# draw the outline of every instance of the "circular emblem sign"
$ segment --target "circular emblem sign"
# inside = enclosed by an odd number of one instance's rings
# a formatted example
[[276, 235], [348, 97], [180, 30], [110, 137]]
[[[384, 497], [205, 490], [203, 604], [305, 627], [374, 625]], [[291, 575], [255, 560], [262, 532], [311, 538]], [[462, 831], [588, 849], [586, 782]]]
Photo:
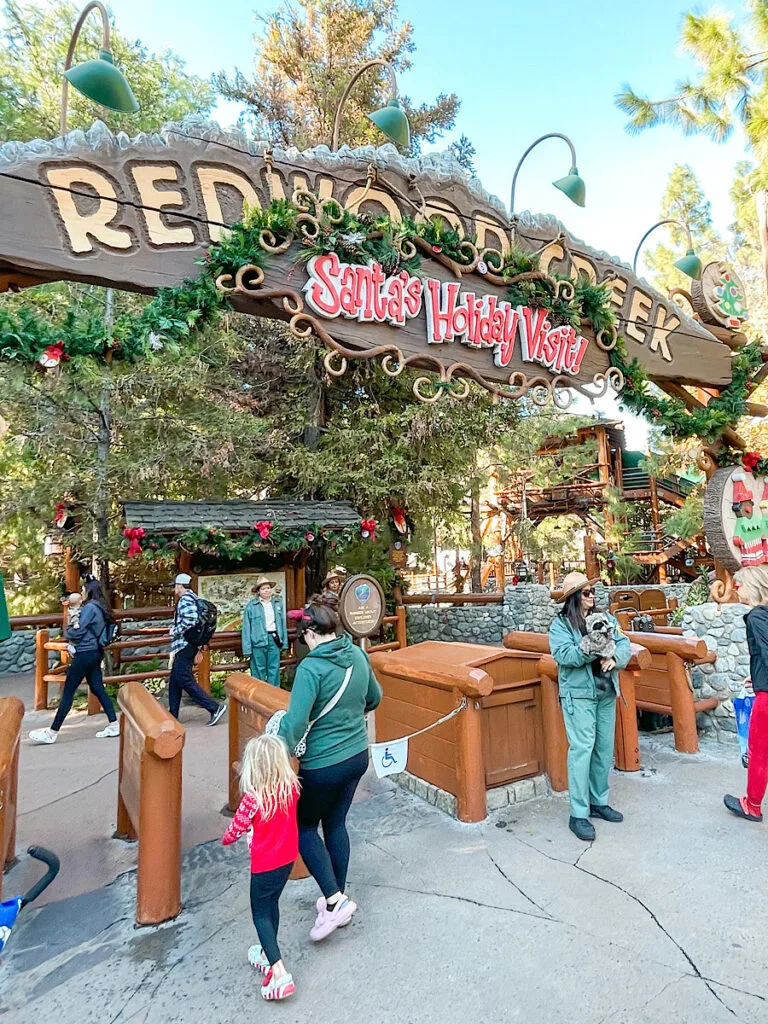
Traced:
[[714, 261], [706, 265], [703, 270], [701, 280], [692, 282], [691, 292], [694, 308], [704, 322], [738, 331], [748, 318], [743, 285], [731, 267], [724, 262]]
[[358, 574], [347, 580], [342, 589], [339, 599], [339, 613], [345, 629], [356, 638], [366, 637], [378, 631], [385, 613], [385, 595], [378, 581], [370, 575]]
[[743, 567], [768, 564], [768, 480], [755, 476], [740, 467], [732, 466], [717, 469], [708, 483], [704, 501], [704, 522], [706, 535], [713, 554], [731, 573]]

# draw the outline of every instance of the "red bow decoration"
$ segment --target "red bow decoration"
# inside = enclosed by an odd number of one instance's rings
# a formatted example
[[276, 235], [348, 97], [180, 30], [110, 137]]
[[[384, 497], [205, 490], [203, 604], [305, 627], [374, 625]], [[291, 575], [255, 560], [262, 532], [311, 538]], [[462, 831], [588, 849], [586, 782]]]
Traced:
[[254, 524], [254, 528], [259, 534], [262, 541], [266, 541], [269, 539], [273, 526], [272, 522], [268, 521], [259, 521]]
[[140, 527], [135, 528], [125, 528], [123, 531], [123, 536], [130, 541], [127, 552], [128, 558], [132, 558], [142, 553], [141, 541], [145, 535], [145, 530]]
[[369, 539], [375, 543], [376, 537], [375, 532], [378, 524], [376, 519], [369, 519], [361, 521], [361, 534], [364, 539]]
[[753, 472], [762, 458], [761, 454], [753, 451], [751, 452], [746, 452], [742, 458], [742, 466], [749, 472]]
[[66, 504], [63, 502], [58, 502], [55, 509], [54, 520], [54, 525], [59, 528], [63, 528], [68, 517], [68, 512]]
[[309, 544], [313, 543], [315, 539], [315, 534], [311, 531], [306, 531], [304, 538]]
[[392, 520], [397, 532], [405, 536], [408, 532], [408, 526], [405, 509], [399, 506], [393, 506], [392, 511]]

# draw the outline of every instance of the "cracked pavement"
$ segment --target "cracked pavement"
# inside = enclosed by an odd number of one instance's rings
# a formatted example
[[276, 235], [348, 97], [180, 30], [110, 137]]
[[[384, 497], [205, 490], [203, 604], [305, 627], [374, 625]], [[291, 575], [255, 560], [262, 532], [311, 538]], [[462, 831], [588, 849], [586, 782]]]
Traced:
[[[133, 928], [134, 873], [122, 874], [112, 885], [23, 912], [7, 950], [0, 979], [0, 1018], [39, 1024], [169, 1024], [204, 1021], [243, 1022], [278, 1012], [283, 1022], [317, 1024], [350, 1017], [385, 1024], [444, 1024], [455, 1021], [566, 1024], [728, 1024], [768, 1022], [768, 902], [762, 871], [768, 828], [737, 821], [721, 805], [724, 791], [740, 792], [745, 778], [735, 750], [713, 746], [696, 756], [676, 755], [668, 737], [642, 742], [643, 773], [612, 776], [612, 802], [627, 814], [622, 826], [596, 821], [597, 842], [585, 846], [567, 831], [567, 801], [559, 795], [509, 807], [476, 826], [459, 824], [384, 780], [366, 779], [367, 797], [354, 805], [350, 817], [353, 853], [349, 890], [361, 908], [350, 926], [317, 946], [308, 939], [317, 891], [312, 880], [289, 883], [281, 905], [281, 947], [297, 984], [297, 996], [276, 1010], [259, 1000], [257, 977], [244, 960], [254, 934], [248, 907], [248, 860], [245, 844], [225, 849], [215, 842], [196, 846], [185, 853], [183, 881], [185, 909], [180, 918], [157, 928]], [[5, 893], [14, 893], [14, 872], [6, 878]]]

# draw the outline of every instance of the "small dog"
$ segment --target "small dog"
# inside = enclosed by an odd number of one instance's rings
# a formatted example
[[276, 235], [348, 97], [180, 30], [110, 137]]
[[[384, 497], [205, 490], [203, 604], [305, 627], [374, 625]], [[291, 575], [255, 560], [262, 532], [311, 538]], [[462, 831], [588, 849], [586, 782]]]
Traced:
[[600, 612], [592, 612], [586, 618], [587, 634], [580, 640], [580, 649], [586, 654], [596, 658], [613, 658], [616, 651], [616, 646], [613, 636], [613, 628], [608, 616]]

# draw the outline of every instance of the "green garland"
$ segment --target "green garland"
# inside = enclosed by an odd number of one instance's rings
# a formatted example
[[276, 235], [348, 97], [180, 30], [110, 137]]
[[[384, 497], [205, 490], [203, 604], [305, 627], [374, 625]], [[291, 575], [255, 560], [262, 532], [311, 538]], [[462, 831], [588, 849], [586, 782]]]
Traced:
[[636, 359], [630, 360], [621, 339], [611, 354], [613, 365], [621, 370], [626, 378], [621, 401], [625, 407], [663, 428], [675, 439], [697, 437], [709, 442], [718, 441], [726, 428], [733, 426], [740, 418], [748, 413], [748, 399], [755, 386], [751, 380], [754, 371], [763, 365], [762, 346], [760, 342], [751, 342], [735, 353], [732, 359], [732, 380], [717, 397], [711, 399], [704, 408], [689, 410], [682, 400], [648, 392], [649, 379]]
[[[139, 315], [121, 314], [109, 330], [98, 314], [83, 314], [71, 307], [59, 321], [40, 316], [26, 306], [15, 313], [0, 307], [0, 359], [37, 363], [50, 347], [58, 347], [64, 360], [88, 357], [111, 361], [119, 358], [133, 363], [165, 348], [177, 352], [194, 333], [215, 324], [228, 306], [228, 298], [216, 288], [216, 279], [223, 274], [233, 275], [246, 264], [264, 267], [270, 256], [261, 243], [265, 240], [272, 249], [301, 240], [297, 261], [306, 261], [315, 255], [335, 252], [344, 262], [362, 264], [377, 261], [388, 274], [418, 272], [421, 262], [413, 240], [420, 242], [423, 249], [469, 267], [477, 260], [473, 239], [465, 239], [440, 216], [420, 221], [351, 213], [332, 199], [317, 204], [312, 218], [317, 226], [316, 233], [297, 231], [307, 210], [287, 199], [274, 200], [265, 208], [246, 208], [243, 219], [231, 227], [222, 240], [212, 245], [199, 263], [202, 267], [200, 275], [177, 286], [160, 289]], [[607, 288], [580, 280], [570, 301], [556, 295], [552, 278], [538, 278], [510, 284], [509, 298], [512, 304], [548, 308], [552, 325], [569, 324], [578, 329], [586, 321], [596, 332], [616, 324]], [[489, 268], [506, 279], [520, 274], [539, 271], [539, 257], [514, 248], [506, 257], [489, 250], [486, 257]]]
[[[244, 534], [231, 535], [219, 528], [205, 527], [191, 530], [170, 537], [160, 534], [145, 534], [140, 540], [142, 558], [147, 561], [170, 560], [175, 559], [180, 549], [220, 558], [233, 562], [242, 562], [257, 554], [274, 554], [287, 551], [293, 552], [305, 549], [313, 549], [319, 544], [324, 544], [336, 554], [342, 554], [361, 534], [360, 528], [333, 529], [319, 524], [300, 529], [287, 529], [270, 522], [269, 534], [266, 538], [254, 527]], [[129, 540], [125, 539], [122, 544], [123, 550], [128, 548]]]

